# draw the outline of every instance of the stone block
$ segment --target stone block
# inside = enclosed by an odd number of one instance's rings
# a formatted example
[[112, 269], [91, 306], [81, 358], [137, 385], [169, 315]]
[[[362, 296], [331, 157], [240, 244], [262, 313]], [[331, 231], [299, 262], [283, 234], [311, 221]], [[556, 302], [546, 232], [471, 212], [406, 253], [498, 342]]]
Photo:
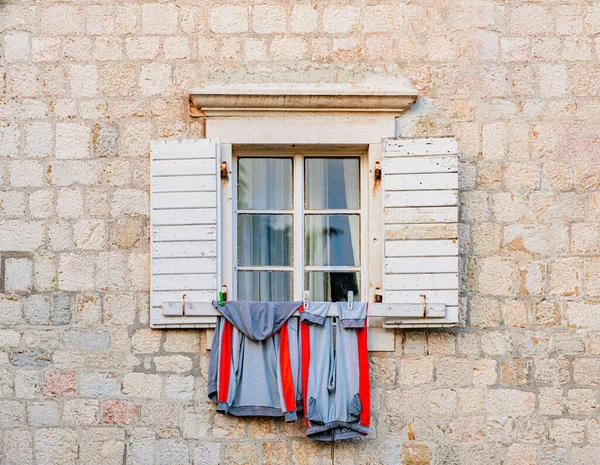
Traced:
[[58, 285], [61, 290], [70, 291], [85, 291], [92, 290], [94, 285], [94, 274], [95, 266], [93, 256], [89, 254], [73, 253], [68, 253], [60, 255], [58, 270]]
[[165, 391], [166, 398], [170, 399], [184, 401], [189, 401], [193, 399], [194, 393], [194, 376], [173, 376], [169, 376], [166, 380]]
[[71, 397], [76, 395], [76, 375], [75, 371], [48, 371], [43, 374], [43, 392], [45, 396], [56, 397]]
[[153, 64], [142, 65], [140, 72], [139, 83], [139, 87], [143, 95], [149, 96], [168, 93], [171, 89], [172, 85], [172, 72], [171, 65], [163, 63], [151, 63]]
[[137, 353], [145, 354], [158, 352], [160, 348], [163, 331], [146, 328], [137, 329], [132, 338], [131, 342], [134, 352]]
[[307, 33], [316, 32], [318, 25], [318, 9], [317, 5], [303, 4], [297, 4], [299, 5], [294, 5], [291, 13], [290, 28], [292, 33]]
[[175, 427], [178, 423], [178, 413], [177, 409], [172, 402], [165, 403], [159, 402], [147, 402], [141, 405], [141, 417], [140, 419], [141, 423], [152, 426], [158, 426], [162, 428], [169, 427]]
[[185, 373], [190, 371], [193, 367], [193, 363], [192, 358], [181, 355], [174, 355], [170, 356], [163, 356], [154, 358], [154, 363], [157, 371], [162, 372]]
[[209, 16], [209, 22], [211, 31], [217, 33], [237, 33], [246, 32], [248, 29], [249, 18], [248, 17], [248, 8], [243, 5], [215, 5], [210, 9]]
[[16, 32], [14, 33], [6, 34], [4, 37], [4, 58], [8, 63], [23, 61], [28, 61], [30, 53], [30, 39], [28, 34], [20, 32]]
[[66, 400], [63, 409], [63, 421], [66, 426], [83, 426], [96, 424], [98, 421], [97, 417], [99, 409], [99, 401], [92, 399], [75, 399], [71, 400]]
[[15, 396], [18, 398], [23, 398], [32, 399], [40, 396], [40, 374], [37, 370], [25, 369], [19, 369], [15, 371], [14, 378], [14, 382]]
[[29, 207], [30, 215], [34, 218], [47, 218], [55, 215], [54, 202], [54, 192], [51, 190], [39, 190], [32, 193], [29, 197]]
[[565, 314], [568, 326], [572, 328], [580, 328], [595, 329], [600, 327], [600, 304], [593, 302], [584, 302], [567, 302]]
[[54, 428], [46, 428], [36, 430], [35, 435], [35, 449], [36, 465], [76, 465], [78, 462], [77, 458], [78, 454], [78, 437], [77, 432], [73, 430]]
[[253, 17], [252, 26], [255, 33], [262, 34], [284, 33], [286, 30], [286, 10], [281, 6], [269, 4], [270, 5], [255, 5], [253, 9]]
[[66, 348], [82, 350], [106, 350], [110, 347], [111, 337], [109, 333], [101, 331], [86, 331], [82, 330], [73, 329], [66, 331], [63, 337], [64, 344]]
[[125, 452], [125, 430], [114, 428], [92, 428], [90, 429], [84, 429], [81, 434], [81, 440], [79, 450], [79, 456], [81, 465], [122, 465]]
[[14, 429], [6, 431], [4, 435], [4, 445], [3, 449], [4, 453], [4, 465], [34, 465], [33, 452], [33, 443], [30, 431]]
[[550, 439], [558, 443], [567, 444], [582, 443], [584, 439], [585, 422], [582, 420], [576, 420], [568, 418], [553, 419], [550, 428]]
[[486, 409], [488, 414], [505, 415], [512, 417], [518, 417], [530, 414], [534, 412], [536, 403], [536, 397], [534, 393], [512, 389], [498, 389], [489, 391], [486, 403]]
[[77, 159], [89, 157], [90, 139], [91, 131], [88, 126], [77, 123], [58, 123], [56, 126], [56, 157], [59, 159]]
[[431, 383], [433, 378], [433, 357], [420, 357], [418, 358], [402, 358], [400, 366], [400, 384], [414, 385]]
[[138, 417], [138, 408], [135, 404], [124, 401], [116, 400], [104, 402], [102, 412], [102, 420], [104, 424], [127, 425], [135, 423]]
[[350, 32], [354, 27], [356, 25], [359, 18], [359, 10], [357, 7], [350, 5], [332, 5], [325, 8], [323, 12], [323, 32], [331, 34], [345, 34]]
[[142, 5], [141, 14], [141, 29], [143, 34], [149, 34], [153, 35], [160, 34], [172, 34], [177, 33], [178, 15], [178, 9], [175, 4], [170, 4], [150, 3]]
[[159, 375], [139, 373], [129, 373], [124, 376], [122, 392], [126, 395], [136, 398], [160, 399], [163, 385], [163, 380]]
[[23, 318], [21, 308], [21, 299], [19, 296], [11, 295], [0, 295], [0, 324], [7, 326], [17, 324], [22, 322]]
[[83, 216], [83, 199], [82, 192], [76, 188], [72, 189], [64, 188], [58, 191], [56, 206], [57, 215], [63, 218], [74, 219]]
[[84, 372], [82, 373], [78, 373], [77, 380], [77, 387], [78, 395], [83, 397], [102, 398], [119, 396], [120, 392], [120, 381], [118, 375], [114, 373], [88, 372]]
[[9, 164], [9, 180], [11, 186], [17, 188], [40, 187], [44, 186], [44, 171], [43, 166], [39, 161], [31, 160], [18, 160], [20, 161], [15, 161]]
[[112, 215], [116, 217], [121, 216], [148, 216], [149, 212], [149, 197], [147, 192], [145, 191], [134, 189], [118, 189], [113, 193]]
[[0, 348], [4, 349], [17, 347], [21, 340], [21, 335], [19, 332], [9, 329], [0, 329]]
[[479, 292], [486, 294], [505, 296], [513, 295], [514, 291], [514, 285], [516, 273], [516, 265], [513, 258], [496, 256], [478, 259], [479, 271], [477, 278], [477, 283], [476, 287]]
[[25, 424], [25, 409], [23, 404], [17, 401], [11, 400], [0, 400], [0, 427], [5, 428], [14, 428]]
[[104, 300], [104, 323], [110, 325], [116, 325], [120, 326], [133, 324], [135, 321], [137, 306], [135, 295], [131, 294], [108, 294]]
[[157, 454], [157, 465], [189, 465], [190, 463], [188, 446], [186, 442], [179, 439], [164, 439], [158, 441]]
[[30, 426], [39, 427], [43, 427], [58, 426], [60, 422], [59, 406], [57, 402], [49, 401], [51, 402], [43, 402], [29, 403], [27, 407], [28, 422]]

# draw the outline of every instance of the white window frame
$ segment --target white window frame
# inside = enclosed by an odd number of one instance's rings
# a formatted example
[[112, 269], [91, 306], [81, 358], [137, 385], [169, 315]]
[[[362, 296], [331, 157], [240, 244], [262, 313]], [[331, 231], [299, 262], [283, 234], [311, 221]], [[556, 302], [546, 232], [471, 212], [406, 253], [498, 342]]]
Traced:
[[[360, 265], [356, 267], [340, 267], [345, 271], [353, 268], [360, 273], [360, 296], [355, 296], [355, 300], [369, 301], [369, 239], [371, 230], [368, 192], [369, 188], [368, 150], [367, 146], [292, 146], [275, 145], [255, 147], [250, 145], [234, 145], [232, 149], [229, 183], [231, 195], [224, 191], [221, 201], [222, 210], [221, 223], [223, 231], [231, 231], [231, 236], [224, 240], [223, 249], [231, 249], [231, 261], [224, 259], [222, 265], [222, 274], [228, 268], [233, 270], [231, 276], [223, 281], [231, 292], [228, 297], [234, 300], [238, 298], [237, 275], [239, 268], [237, 261], [237, 196], [238, 176], [237, 167], [239, 157], [293, 158], [293, 209], [289, 211], [293, 216], [293, 263], [291, 271], [293, 272], [293, 300], [302, 300], [305, 288], [304, 277], [306, 271], [312, 271], [304, 264], [305, 254], [304, 221], [305, 217], [304, 200], [305, 187], [304, 176], [304, 159], [314, 157], [359, 157], [360, 208], [356, 210], [310, 210], [310, 214], [360, 214], [359, 244], [360, 248]], [[249, 210], [248, 213], [281, 214], [281, 210]], [[267, 267], [269, 271], [285, 270], [290, 272], [290, 267]], [[310, 267], [322, 269], [326, 267]], [[226, 202], [232, 205], [226, 207]]]

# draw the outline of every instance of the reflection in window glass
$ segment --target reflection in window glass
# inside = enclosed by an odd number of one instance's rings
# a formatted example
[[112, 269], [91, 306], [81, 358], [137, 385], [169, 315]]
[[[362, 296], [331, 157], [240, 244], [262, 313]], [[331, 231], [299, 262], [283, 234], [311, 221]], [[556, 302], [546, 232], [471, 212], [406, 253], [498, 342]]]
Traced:
[[252, 301], [292, 301], [292, 272], [276, 272], [254, 271], [240, 271], [238, 274], [238, 299]]
[[360, 266], [359, 241], [359, 215], [305, 215], [305, 262], [307, 266]]
[[305, 274], [305, 285], [310, 292], [310, 299], [316, 301], [330, 301], [334, 302], [347, 301], [347, 296], [349, 291], [353, 291], [355, 300], [359, 300], [360, 292], [360, 280], [358, 272], [309, 272]]
[[359, 209], [359, 158], [305, 158], [305, 208], [309, 210], [316, 209]]
[[292, 215], [267, 215], [239, 214], [238, 219], [238, 264], [249, 266], [290, 266], [292, 262]]
[[292, 208], [292, 158], [262, 158], [248, 157], [238, 159], [238, 209], [262, 209], [279, 210]]

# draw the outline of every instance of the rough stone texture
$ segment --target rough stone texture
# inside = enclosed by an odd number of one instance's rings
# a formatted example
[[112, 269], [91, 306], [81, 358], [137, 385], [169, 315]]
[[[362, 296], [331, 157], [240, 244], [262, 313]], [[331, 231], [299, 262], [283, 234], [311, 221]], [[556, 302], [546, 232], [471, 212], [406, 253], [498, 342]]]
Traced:
[[420, 99], [399, 121], [403, 136], [457, 136], [460, 149], [461, 326], [452, 329], [397, 331], [395, 353], [372, 354], [373, 435], [362, 442], [335, 444], [336, 463], [462, 465], [596, 465], [600, 454], [599, 392], [600, 388], [600, 148], [600, 6], [589, 0], [356, 1], [302, 2], [268, 1], [124, 2], [6, 0], [0, 3], [0, 432], [0, 463], [6, 465], [287, 463], [331, 463], [330, 447], [303, 439], [303, 425], [217, 416], [206, 398], [206, 353], [201, 332], [193, 330], [152, 330], [148, 328], [149, 247], [149, 143], [150, 139], [204, 137], [204, 121], [187, 115], [187, 89], [207, 83], [240, 82], [355, 81], [370, 73], [377, 81], [385, 74], [408, 77], [419, 91]]

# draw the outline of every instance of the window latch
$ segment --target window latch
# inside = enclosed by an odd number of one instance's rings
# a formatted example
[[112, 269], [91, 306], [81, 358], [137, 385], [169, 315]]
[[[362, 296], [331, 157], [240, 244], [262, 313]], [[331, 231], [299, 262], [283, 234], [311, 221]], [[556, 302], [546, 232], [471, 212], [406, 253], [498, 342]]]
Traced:
[[229, 179], [227, 166], [227, 162], [226, 161], [222, 161], [220, 165], [220, 175], [222, 180], [227, 180]]

